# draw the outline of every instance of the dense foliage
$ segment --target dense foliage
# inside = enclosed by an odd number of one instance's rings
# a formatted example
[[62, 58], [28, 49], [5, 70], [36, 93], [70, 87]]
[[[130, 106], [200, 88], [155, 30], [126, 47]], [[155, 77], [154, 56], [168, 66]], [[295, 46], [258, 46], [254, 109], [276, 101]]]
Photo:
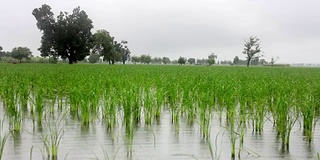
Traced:
[[42, 57], [51, 56], [56, 58], [59, 57], [68, 59], [70, 64], [75, 63], [80, 60], [82, 60], [89, 55], [90, 50], [91, 46], [92, 35], [91, 30], [93, 27], [92, 21], [85, 12], [78, 7], [73, 10], [72, 15], [66, 12], [62, 12], [55, 18], [50, 6], [48, 5], [42, 5], [41, 7], [33, 10], [32, 14], [36, 18], [37, 22], [37, 27], [42, 31], [43, 35], [41, 41], [41, 47], [39, 48]]

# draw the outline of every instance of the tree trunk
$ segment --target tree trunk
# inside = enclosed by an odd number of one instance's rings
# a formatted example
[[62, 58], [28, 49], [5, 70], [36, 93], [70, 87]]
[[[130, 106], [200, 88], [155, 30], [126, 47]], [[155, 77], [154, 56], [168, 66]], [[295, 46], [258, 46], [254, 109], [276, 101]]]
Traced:
[[251, 57], [249, 57], [247, 61], [247, 67], [249, 67], [251, 59]]
[[73, 64], [72, 58], [69, 56], [68, 59], [69, 64]]
[[123, 62], [123, 65], [125, 65], [125, 60], [121, 61]]

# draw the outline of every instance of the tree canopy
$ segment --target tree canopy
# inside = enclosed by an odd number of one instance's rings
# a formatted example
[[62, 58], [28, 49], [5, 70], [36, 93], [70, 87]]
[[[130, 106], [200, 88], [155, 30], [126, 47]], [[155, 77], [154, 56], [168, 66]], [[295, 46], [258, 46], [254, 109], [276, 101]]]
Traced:
[[103, 60], [109, 62], [109, 64], [116, 64], [114, 63], [120, 61], [124, 64], [130, 57], [130, 53], [131, 53], [127, 45], [128, 42], [123, 40], [119, 43], [116, 41], [114, 41], [114, 37], [111, 37], [111, 36], [108, 31], [104, 30], [98, 30], [97, 32], [93, 34], [93, 39], [92, 52], [101, 55], [99, 56], [103, 56]]
[[56, 19], [55, 18], [50, 6], [45, 4], [39, 8], [35, 8], [32, 13], [37, 21], [37, 26], [40, 31], [42, 31], [41, 45], [39, 49], [41, 56], [47, 57], [48, 56], [66, 58], [69, 60], [69, 64], [72, 64], [84, 59], [85, 57], [89, 55], [91, 46], [92, 39], [92, 35], [91, 30], [93, 27], [92, 21], [85, 12], [78, 7], [73, 10], [72, 14], [65, 12], [60, 12]]
[[18, 59], [21, 64], [22, 59], [30, 59], [32, 57], [32, 53], [29, 48], [25, 47], [17, 47], [13, 48], [13, 49], [11, 53], [12, 58]]
[[166, 65], [167, 64], [171, 62], [169, 58], [167, 57], [163, 57], [162, 59], [162, 63]]
[[212, 53], [208, 56], [208, 60], [207, 61], [209, 65], [211, 65], [215, 64], [215, 60], [217, 57], [218, 56], [213, 53]]
[[113, 45], [114, 41], [114, 38], [110, 36], [109, 32], [105, 30], [98, 30], [97, 32], [93, 34], [93, 50], [92, 48], [93, 53], [100, 54], [98, 55], [103, 56], [103, 60], [109, 62], [109, 64], [113, 64], [117, 61], [119, 60], [119, 56], [116, 55], [115, 48]]
[[189, 57], [188, 62], [190, 65], [195, 64], [196, 60], [195, 58], [190, 58]]
[[259, 57], [258, 58], [262, 56], [261, 54], [260, 56], [261, 48], [259, 42], [260, 39], [256, 38], [258, 37], [251, 37], [253, 36], [249, 37], [249, 39], [245, 41], [243, 55], [244, 53], [247, 57], [247, 67], [249, 67], [251, 60], [255, 58], [255, 57]]
[[131, 61], [135, 64], [140, 62], [140, 57], [138, 56], [132, 56], [131, 59]]
[[152, 60], [151, 56], [149, 55], [141, 55], [140, 60], [141, 63], [149, 64]]
[[185, 64], [187, 60], [186, 59], [186, 58], [180, 56], [178, 60], [178, 62], [180, 65]]
[[5, 54], [6, 53], [1, 50], [3, 50], [2, 46], [0, 46], [0, 60], [2, 56], [3, 58]]
[[100, 59], [100, 55], [98, 54], [93, 53], [89, 56], [88, 61], [91, 63], [97, 63]]

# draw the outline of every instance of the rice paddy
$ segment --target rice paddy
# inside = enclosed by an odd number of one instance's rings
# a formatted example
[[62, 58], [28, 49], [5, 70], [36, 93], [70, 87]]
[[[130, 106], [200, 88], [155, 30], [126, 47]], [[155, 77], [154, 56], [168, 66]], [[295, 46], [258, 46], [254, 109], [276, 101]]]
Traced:
[[[110, 145], [116, 145], [112, 150], [105, 149], [101, 141], [101, 152], [105, 156], [99, 157], [97, 151], [91, 154], [98, 159], [111, 159], [125, 153], [127, 159], [142, 159], [136, 157], [141, 128], [146, 129], [154, 146], [148, 146], [157, 151], [158, 135], [154, 128], [168, 121], [172, 127], [174, 135], [180, 137], [187, 125], [194, 132], [193, 139], [197, 139], [205, 144], [203, 150], [207, 151], [207, 158], [214, 159], [221, 157], [228, 157], [232, 159], [243, 158], [247, 156], [267, 158], [272, 157], [283, 157], [283, 153], [290, 153], [291, 140], [293, 132], [301, 134], [300, 139], [308, 146], [314, 146], [314, 152], [310, 153], [311, 159], [319, 158], [320, 147], [316, 145], [319, 141], [319, 126], [318, 121], [320, 113], [320, 68], [274, 68], [254, 67], [250, 68], [240, 67], [177, 66], [137, 65], [120, 66], [77, 64], [78, 65], [22, 64], [20, 65], [0, 65], [0, 107], [3, 111], [1, 115], [5, 124], [0, 128], [1, 148], [5, 149], [0, 154], [0, 159], [10, 153], [5, 147], [11, 145], [9, 139], [18, 139], [25, 134], [30, 134], [39, 139], [40, 147], [33, 144], [28, 148], [29, 152], [25, 153], [33, 159], [67, 159], [78, 152], [74, 151], [61, 151], [68, 154], [60, 154], [60, 149], [69, 140], [65, 138], [65, 127], [80, 126], [79, 132], [89, 132], [100, 124], [105, 128], [105, 134], [109, 137]], [[276, 139], [274, 143], [280, 145], [273, 154], [265, 157], [246, 144], [250, 136], [259, 136], [269, 134]], [[225, 144], [220, 143], [228, 143], [228, 153], [220, 152]], [[194, 155], [193, 159], [203, 159]], [[220, 126], [220, 130], [212, 129]], [[227, 137], [227, 141], [221, 140]], [[119, 145], [123, 141], [123, 146]], [[70, 121], [74, 122], [71, 126]]]

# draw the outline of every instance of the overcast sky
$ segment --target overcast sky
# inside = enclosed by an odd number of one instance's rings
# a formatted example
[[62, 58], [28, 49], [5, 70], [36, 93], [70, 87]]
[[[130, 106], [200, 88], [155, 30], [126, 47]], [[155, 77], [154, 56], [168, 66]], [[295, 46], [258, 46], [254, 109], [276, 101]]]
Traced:
[[9, 51], [14, 47], [22, 46], [29, 47], [35, 56], [40, 54], [37, 50], [40, 45], [41, 34], [36, 25], [36, 21], [31, 13], [34, 8], [38, 8], [43, 4], [49, 4], [56, 16], [61, 11], [71, 12], [73, 8], [80, 6], [82, 10], [86, 11], [89, 17], [93, 20], [94, 28], [93, 32], [99, 29], [105, 29], [118, 40], [126, 40], [133, 55], [147, 54], [160, 57], [166, 56], [176, 60], [181, 56], [186, 57], [205, 58], [212, 52], [217, 54], [219, 60], [232, 60], [236, 55], [243, 59], [246, 57], [242, 53], [244, 40], [251, 36], [259, 37], [266, 61], [270, 61], [271, 57], [279, 57], [279, 63], [320, 63], [320, 0], [314, 0], [192, 0], [0, 0], [0, 45], [4, 50]]

